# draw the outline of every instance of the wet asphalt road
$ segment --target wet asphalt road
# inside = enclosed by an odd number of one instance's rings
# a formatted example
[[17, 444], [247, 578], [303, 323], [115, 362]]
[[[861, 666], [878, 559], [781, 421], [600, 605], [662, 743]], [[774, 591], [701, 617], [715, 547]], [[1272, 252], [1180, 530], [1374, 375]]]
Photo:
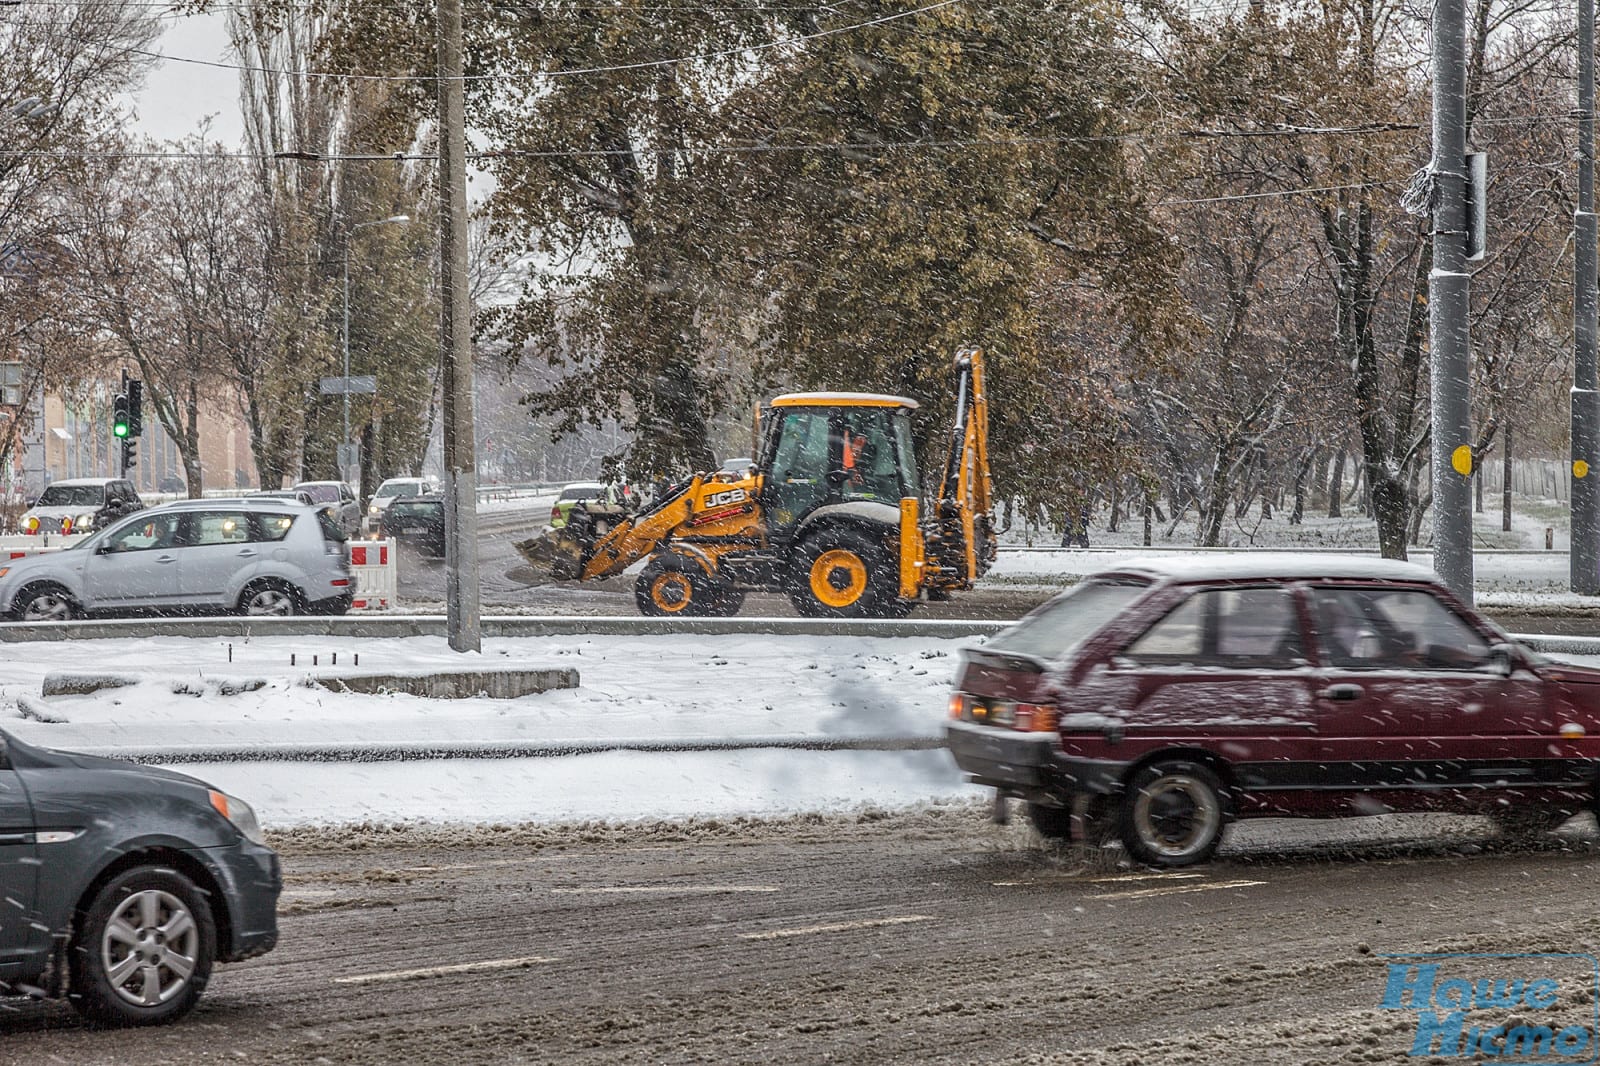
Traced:
[[[621, 576], [594, 582], [542, 582], [525, 564], [513, 545], [529, 534], [516, 519], [501, 519], [498, 524], [486, 522], [480, 541], [481, 589], [485, 611], [530, 614], [629, 616], [637, 614], [633, 594], [633, 577]], [[910, 618], [1006, 620], [1018, 618], [1058, 590], [998, 585], [980, 587], [944, 602], [914, 606]], [[411, 611], [442, 610], [445, 585], [444, 561], [403, 546], [398, 556], [398, 581], [402, 610]], [[1600, 613], [1568, 608], [1536, 612], [1509, 610], [1485, 612], [1509, 632], [1600, 636]], [[772, 593], [749, 593], [742, 614], [753, 617], [792, 617], [796, 613], [783, 595]]]
[[[280, 948], [264, 958], [221, 969], [196, 1015], [172, 1028], [126, 1032], [88, 1031], [64, 1005], [15, 1001], [0, 1016], [0, 1064], [315, 1063], [991, 1063], [1409, 1063], [1416, 1013], [1381, 1010], [1387, 952], [1594, 952], [1600, 928], [1594, 905], [1600, 853], [1587, 815], [1549, 846], [1519, 850], [1497, 845], [1477, 819], [1382, 818], [1334, 823], [1257, 823], [1235, 834], [1217, 862], [1190, 873], [1156, 874], [1118, 867], [1115, 854], [1043, 848], [1022, 826], [995, 827], [972, 808], [887, 816], [625, 828], [305, 834], [283, 841], [288, 875]], [[1593, 1025], [1592, 970], [1558, 971], [1563, 1001], [1536, 1021], [1572, 1014]]]

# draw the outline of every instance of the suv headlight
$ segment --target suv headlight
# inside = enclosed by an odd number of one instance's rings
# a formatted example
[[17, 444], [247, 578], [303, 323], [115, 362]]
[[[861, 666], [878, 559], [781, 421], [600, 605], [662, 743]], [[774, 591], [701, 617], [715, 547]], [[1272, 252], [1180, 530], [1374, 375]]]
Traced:
[[260, 846], [266, 846], [266, 842], [258, 819], [253, 809], [245, 801], [213, 789], [209, 791], [209, 797], [213, 808], [236, 827], [246, 839]]

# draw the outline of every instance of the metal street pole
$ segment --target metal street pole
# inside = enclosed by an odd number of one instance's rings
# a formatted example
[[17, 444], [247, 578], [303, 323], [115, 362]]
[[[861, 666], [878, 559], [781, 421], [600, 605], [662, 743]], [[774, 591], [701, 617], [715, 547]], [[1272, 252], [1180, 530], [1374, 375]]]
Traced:
[[1433, 12], [1433, 164], [1435, 187], [1433, 266], [1430, 282], [1431, 379], [1434, 506], [1434, 568], [1454, 594], [1471, 603], [1473, 591], [1471, 480], [1473, 469], [1469, 399], [1470, 347], [1469, 313], [1470, 277], [1467, 268], [1465, 45], [1465, 0], [1436, 0]]
[[471, 311], [467, 269], [467, 214], [461, 0], [438, 0], [438, 92], [439, 96], [441, 187], [440, 208], [442, 297], [443, 439], [445, 486], [447, 636], [450, 648], [457, 651], [477, 651], [481, 648], [471, 330]]
[[1600, 392], [1596, 392], [1600, 360], [1597, 356], [1597, 281], [1600, 277], [1600, 256], [1597, 252], [1597, 222], [1594, 206], [1595, 105], [1594, 0], [1578, 0], [1579, 129], [1578, 198], [1574, 223], [1575, 260], [1573, 385], [1571, 391], [1571, 500], [1570, 588], [1582, 595], [1600, 595], [1600, 488], [1591, 474], [1600, 455]]

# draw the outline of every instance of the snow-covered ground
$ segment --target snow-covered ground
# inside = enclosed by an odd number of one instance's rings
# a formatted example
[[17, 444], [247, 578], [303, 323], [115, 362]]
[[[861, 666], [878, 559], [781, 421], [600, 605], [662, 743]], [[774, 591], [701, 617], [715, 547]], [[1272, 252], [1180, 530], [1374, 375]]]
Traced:
[[[685, 742], [790, 737], [939, 737], [960, 639], [656, 636], [487, 641], [481, 656], [457, 656], [439, 639], [267, 638], [244, 642], [220, 640], [161, 639], [0, 645], [0, 710], [5, 727], [29, 742], [77, 750], [234, 748], [422, 743]], [[564, 757], [390, 762], [226, 762], [175, 766], [254, 801], [268, 825], [409, 819], [495, 821], [670, 817], [712, 813], [773, 813], [909, 803], [972, 794], [944, 751], [797, 751], [762, 749], [724, 752], [612, 752]], [[361, 672], [524, 665], [576, 666], [581, 687], [513, 700], [431, 700], [408, 696], [337, 693], [305, 684], [307, 674], [349, 671], [358, 652]], [[139, 677], [139, 684], [81, 696], [38, 698], [43, 677], [56, 670]], [[237, 691], [252, 679], [267, 683], [254, 691]], [[326, 665], [337, 651], [341, 667]]]

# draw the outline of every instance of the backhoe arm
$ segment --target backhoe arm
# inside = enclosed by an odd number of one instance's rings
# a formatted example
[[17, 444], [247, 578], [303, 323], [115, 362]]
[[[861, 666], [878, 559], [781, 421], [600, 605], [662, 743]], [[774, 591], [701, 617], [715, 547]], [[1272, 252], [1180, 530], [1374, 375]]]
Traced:
[[581, 578], [587, 580], [615, 575], [654, 552], [661, 542], [689, 519], [703, 478], [696, 476], [668, 499], [658, 503], [649, 510], [624, 520], [597, 541], [591, 554], [583, 562]]
[[959, 374], [956, 419], [935, 505], [937, 520], [937, 552], [941, 570], [958, 569], [962, 585], [969, 584], [988, 570], [995, 553], [992, 512], [992, 484], [987, 451], [988, 425], [983, 352], [975, 348], [958, 353], [956, 363]]

